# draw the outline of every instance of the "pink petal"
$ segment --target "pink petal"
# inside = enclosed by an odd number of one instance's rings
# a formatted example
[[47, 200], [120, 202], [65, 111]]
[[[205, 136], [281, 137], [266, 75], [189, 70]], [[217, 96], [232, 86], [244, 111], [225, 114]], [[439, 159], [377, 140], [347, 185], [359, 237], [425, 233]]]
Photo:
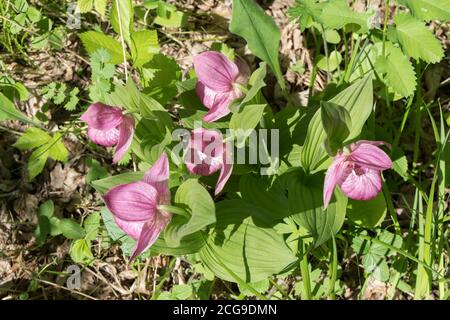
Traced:
[[219, 170], [222, 166], [224, 148], [223, 147], [223, 141], [221, 133], [214, 130], [209, 130], [200, 128], [192, 131], [188, 145], [188, 149], [185, 158], [185, 163], [189, 171], [192, 173], [204, 176], [210, 175]]
[[206, 122], [213, 122], [228, 115], [231, 111], [230, 112], [229, 106], [234, 99], [235, 96], [233, 92], [229, 93], [224, 93], [218, 94], [216, 95], [214, 100], [210, 107], [208, 113], [202, 118]]
[[107, 207], [112, 213], [116, 217], [122, 220], [129, 221], [143, 221], [151, 219], [156, 215], [157, 200], [158, 194], [157, 190], [152, 186], [142, 181], [139, 181], [117, 186], [109, 190], [103, 197], [105, 203]]
[[110, 147], [116, 145], [119, 139], [119, 131], [117, 128], [113, 128], [108, 130], [99, 130], [92, 127], [88, 127], [88, 137], [95, 143], [102, 146], [106, 147]]
[[114, 216], [115, 221], [119, 228], [123, 230], [127, 235], [136, 240], [138, 240], [139, 237], [141, 233], [143, 227], [146, 222], [147, 221], [128, 221], [117, 218], [119, 217]]
[[167, 224], [169, 220], [168, 220], [163, 217], [157, 217], [155, 220], [149, 221], [144, 224], [136, 245], [130, 258], [130, 261], [134, 260], [138, 256], [143, 252], [147, 250], [158, 238], [160, 234]]
[[121, 109], [116, 107], [112, 107], [98, 102], [91, 105], [88, 109], [80, 118], [83, 121], [87, 123], [89, 127], [100, 130], [107, 130], [112, 129], [118, 127], [122, 123], [123, 117]]
[[239, 73], [238, 67], [224, 55], [222, 53], [211, 51], [205, 52], [198, 55], [193, 58], [195, 71], [199, 81], [213, 90], [219, 92], [231, 91], [234, 80], [238, 77]]
[[164, 152], [160, 157], [147, 171], [144, 176], [144, 181], [149, 184], [153, 186], [158, 192], [159, 196], [159, 204], [170, 204], [170, 200], [169, 177], [169, 164], [167, 155]]
[[130, 146], [132, 142], [134, 131], [134, 119], [128, 116], [124, 116], [122, 124], [119, 127], [119, 136], [115, 153], [113, 158], [113, 162], [116, 163], [121, 160], [127, 151]]
[[226, 183], [232, 174], [233, 166], [232, 149], [231, 144], [227, 143], [225, 149], [225, 151], [223, 157], [223, 162], [218, 180], [216, 186], [215, 191], [215, 195], [218, 195], [223, 189]]
[[324, 205], [325, 210], [328, 206], [334, 191], [336, 185], [340, 184], [347, 174], [348, 168], [346, 161], [346, 156], [336, 156], [333, 162], [326, 172], [324, 183], [323, 199]]
[[351, 172], [340, 185], [341, 190], [345, 194], [350, 198], [356, 200], [368, 200], [372, 199], [378, 195], [381, 190], [382, 186], [382, 182], [381, 175], [380, 171], [367, 168], [358, 168], [351, 171]]
[[392, 162], [389, 157], [384, 151], [376, 146], [384, 143], [382, 142], [372, 142], [360, 141], [355, 144], [351, 147], [352, 151], [350, 157], [349, 155], [349, 160], [362, 167], [371, 168], [375, 170], [383, 170], [392, 168]]

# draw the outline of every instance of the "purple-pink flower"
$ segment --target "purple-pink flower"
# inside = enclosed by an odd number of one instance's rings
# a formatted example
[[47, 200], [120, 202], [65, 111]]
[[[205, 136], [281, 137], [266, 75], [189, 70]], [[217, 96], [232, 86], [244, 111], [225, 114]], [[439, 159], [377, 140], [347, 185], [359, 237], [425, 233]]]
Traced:
[[386, 143], [379, 141], [371, 141], [361, 140], [348, 146], [342, 150], [338, 151], [331, 166], [328, 168], [325, 179], [323, 196], [324, 208], [328, 206], [335, 187], [338, 185], [344, 194], [352, 199], [359, 200], [370, 200], [377, 196], [382, 187], [382, 182], [381, 171], [392, 168], [392, 161], [386, 153], [378, 147]]
[[228, 144], [223, 142], [222, 134], [216, 131], [199, 128], [192, 130], [187, 149], [184, 161], [188, 169], [191, 173], [203, 176], [208, 176], [220, 170], [219, 177], [215, 189], [215, 195], [219, 194], [222, 190], [230, 177], [232, 172], [233, 166], [231, 155], [231, 146]]
[[235, 84], [245, 84], [248, 80], [250, 72], [248, 65], [241, 58], [236, 58], [235, 62], [230, 61], [225, 55], [219, 52], [211, 51], [207, 51], [198, 55], [193, 58], [195, 71], [198, 79], [196, 90], [198, 96], [202, 102], [210, 111], [204, 116], [203, 120], [207, 122], [213, 122], [225, 116], [230, 113], [229, 106], [233, 100], [243, 97], [243, 94]]
[[91, 105], [86, 112], [82, 115], [80, 119], [88, 124], [88, 137], [95, 143], [102, 146], [109, 147], [116, 146], [115, 153], [113, 159], [113, 163], [120, 161], [125, 154], [132, 142], [134, 130], [134, 119], [130, 116], [125, 116], [120, 108], [109, 106], [98, 102]]
[[103, 197], [106, 205], [113, 215], [117, 224], [124, 232], [137, 241], [136, 245], [130, 259], [132, 260], [151, 246], [157, 239], [159, 235], [169, 222], [171, 218], [171, 214], [160, 209], [158, 205], [170, 205], [169, 174], [169, 165], [167, 155], [164, 153], [145, 174], [143, 181], [134, 182], [117, 186], [109, 190]]

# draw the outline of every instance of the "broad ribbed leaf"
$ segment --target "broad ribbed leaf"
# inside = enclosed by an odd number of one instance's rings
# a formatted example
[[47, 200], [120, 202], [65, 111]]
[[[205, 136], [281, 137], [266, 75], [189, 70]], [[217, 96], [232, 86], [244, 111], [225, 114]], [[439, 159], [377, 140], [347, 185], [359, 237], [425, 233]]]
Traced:
[[244, 38], [247, 42], [248, 46], [252, 53], [267, 63], [273, 70], [278, 80], [280, 87], [284, 89], [285, 85], [278, 58], [278, 50], [281, 37], [280, 31], [272, 18], [265, 14], [261, 7], [256, 4], [253, 0], [233, 0], [232, 19], [229, 28], [231, 32]]
[[[329, 101], [343, 107], [349, 112], [352, 124], [352, 127], [347, 140], [351, 140], [359, 135], [364, 124], [372, 111], [373, 103], [373, 98], [372, 75], [370, 74], [358, 81], [335, 96], [335, 97]], [[309, 124], [306, 139], [302, 151], [302, 165], [305, 170], [312, 172], [326, 159], [327, 155], [324, 146], [324, 142], [326, 138], [326, 134], [321, 121], [320, 108], [315, 114]]]
[[284, 191], [278, 182], [276, 181], [271, 185], [269, 184], [269, 180], [265, 177], [253, 174], [242, 175], [240, 181], [239, 190], [240, 190], [243, 200], [247, 201], [257, 206], [262, 207], [269, 211], [274, 219], [281, 219], [289, 215], [289, 208]]
[[218, 277], [225, 280], [235, 282], [243, 281], [248, 282], [256, 282], [264, 279], [273, 274], [279, 273], [290, 267], [298, 260], [286, 244], [282, 236], [274, 231], [273, 227], [275, 223], [270, 212], [265, 209], [241, 200], [229, 200], [218, 203], [216, 207], [217, 222], [213, 232], [200, 252], [201, 261]]
[[309, 231], [314, 240], [314, 246], [317, 247], [328, 240], [339, 231], [343, 224], [345, 218], [347, 202], [347, 198], [337, 189], [331, 202], [326, 210], [323, 209], [323, 192], [322, 173], [318, 173], [312, 176], [307, 176], [303, 174], [292, 174], [289, 181], [288, 188], [289, 201], [290, 211], [295, 222]]
[[348, 218], [356, 224], [364, 227], [373, 229], [374, 228], [383, 222], [385, 216], [387, 211], [386, 206], [386, 202], [382, 193], [380, 193], [377, 197], [371, 200], [367, 201], [361, 201], [349, 199], [349, 203], [347, 213]]
[[189, 179], [182, 184], [178, 189], [175, 196], [175, 205], [185, 208], [190, 214], [190, 219], [183, 216], [174, 216], [172, 221], [166, 228], [164, 235], [166, 241], [171, 247], [175, 247], [179, 246], [181, 240], [186, 236], [194, 233], [203, 229], [216, 221], [215, 212], [215, 205], [210, 195], [204, 187], [200, 185], [196, 179]]

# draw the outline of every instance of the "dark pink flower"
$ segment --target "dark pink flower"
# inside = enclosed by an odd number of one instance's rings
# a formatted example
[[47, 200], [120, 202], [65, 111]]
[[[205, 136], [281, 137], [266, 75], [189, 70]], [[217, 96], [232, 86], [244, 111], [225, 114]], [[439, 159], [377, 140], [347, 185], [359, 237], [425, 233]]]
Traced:
[[82, 115], [80, 119], [88, 124], [88, 137], [95, 143], [102, 146], [109, 147], [116, 146], [113, 162], [116, 163], [122, 159], [132, 142], [134, 130], [134, 119], [130, 116], [123, 115], [122, 111], [120, 108], [109, 106], [98, 102], [91, 105], [86, 112]]
[[145, 174], [143, 181], [134, 182], [117, 186], [108, 191], [103, 197], [106, 205], [113, 215], [117, 224], [124, 232], [137, 241], [130, 260], [132, 260], [147, 249], [155, 242], [162, 231], [170, 221], [171, 217], [170, 213], [163, 211], [158, 208], [159, 205], [170, 205], [169, 174], [169, 165], [167, 155], [164, 153]]
[[211, 51], [206, 51], [194, 57], [194, 67], [198, 80], [196, 90], [198, 96], [202, 102], [210, 111], [204, 116], [203, 120], [209, 122], [215, 121], [225, 116], [230, 113], [229, 106], [233, 100], [243, 97], [244, 94], [236, 87], [235, 83], [245, 84], [248, 80], [250, 71], [246, 63], [238, 57], [235, 62], [230, 61], [225, 55], [219, 52]]
[[220, 170], [220, 174], [216, 185], [215, 192], [216, 195], [221, 192], [231, 175], [233, 167], [231, 156], [231, 146], [224, 143], [221, 133], [216, 131], [199, 128], [192, 131], [188, 145], [186, 155], [184, 159], [186, 166], [191, 173], [203, 176], [208, 176]]
[[352, 199], [359, 200], [370, 200], [377, 196], [382, 187], [382, 182], [381, 171], [392, 168], [392, 162], [387, 154], [377, 147], [386, 143], [379, 141], [369, 141], [361, 140], [346, 147], [347, 150], [340, 150], [334, 159], [332, 165], [328, 168], [325, 179], [323, 197], [324, 205], [325, 209], [328, 205], [332, 196], [334, 188], [338, 185], [344, 194]]

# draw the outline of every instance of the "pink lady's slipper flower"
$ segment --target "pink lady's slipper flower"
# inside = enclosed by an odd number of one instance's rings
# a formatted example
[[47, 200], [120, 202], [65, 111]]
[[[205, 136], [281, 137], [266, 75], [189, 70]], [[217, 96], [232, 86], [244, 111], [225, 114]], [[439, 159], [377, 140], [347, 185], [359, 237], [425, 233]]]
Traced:
[[113, 107], [98, 102], [91, 105], [86, 112], [82, 115], [80, 119], [88, 124], [88, 137], [95, 143], [102, 146], [109, 147], [116, 146], [115, 153], [113, 159], [113, 163], [120, 161], [125, 154], [131, 144], [134, 131], [134, 119], [130, 116], [123, 115], [121, 108]]
[[250, 72], [249, 68], [245, 62], [238, 57], [235, 62], [230, 61], [224, 54], [213, 51], [209, 51], [199, 54], [193, 58], [195, 71], [198, 79], [196, 90], [198, 96], [202, 102], [210, 111], [204, 116], [203, 120], [207, 122], [213, 122], [225, 116], [230, 113], [229, 106], [233, 100], [243, 97], [243, 94], [235, 84], [245, 84], [248, 80]]
[[338, 185], [344, 194], [350, 198], [356, 200], [369, 200], [377, 196], [382, 187], [382, 182], [381, 171], [392, 168], [392, 162], [387, 154], [377, 147], [386, 143], [379, 141], [369, 141], [361, 140], [348, 146], [342, 150], [338, 151], [331, 166], [328, 169], [325, 177], [323, 198], [325, 209], [328, 205], [333, 193], [334, 188]]
[[107, 207], [113, 215], [117, 224], [124, 232], [137, 241], [137, 243], [130, 259], [132, 260], [147, 249], [155, 242], [162, 231], [170, 221], [171, 217], [170, 213], [163, 211], [158, 208], [159, 205], [170, 205], [170, 192], [168, 183], [169, 177], [169, 165], [167, 155], [164, 153], [145, 174], [143, 181], [134, 182], [117, 186], [108, 191], [103, 197], [105, 203]]
[[208, 176], [220, 170], [220, 174], [215, 189], [215, 196], [221, 192], [231, 175], [233, 167], [231, 156], [231, 146], [223, 142], [222, 134], [216, 131], [199, 128], [192, 131], [188, 145], [186, 154], [184, 161], [189, 171], [193, 174], [204, 176]]

